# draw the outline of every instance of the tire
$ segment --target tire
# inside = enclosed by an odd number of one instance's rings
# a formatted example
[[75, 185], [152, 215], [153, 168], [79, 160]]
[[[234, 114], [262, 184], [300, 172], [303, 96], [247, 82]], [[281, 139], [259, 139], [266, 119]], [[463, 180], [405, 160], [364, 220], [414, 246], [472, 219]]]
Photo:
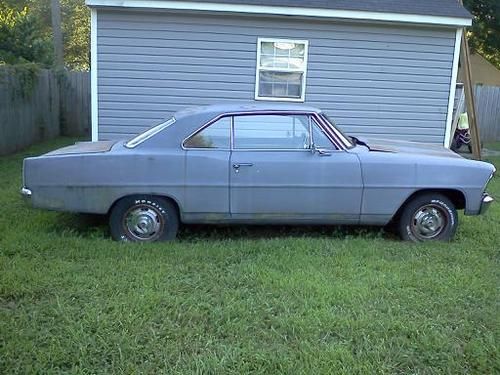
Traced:
[[453, 203], [444, 195], [437, 193], [427, 193], [416, 196], [404, 206], [398, 225], [398, 230], [400, 235], [403, 240], [416, 242], [433, 241], [449, 241], [453, 239], [458, 225], [458, 218], [457, 211]]
[[126, 242], [144, 242], [167, 241], [175, 239], [178, 230], [179, 224], [178, 212], [174, 204], [164, 198], [153, 196], [130, 196], [122, 199], [115, 204], [111, 211], [109, 221], [111, 235], [114, 240]]

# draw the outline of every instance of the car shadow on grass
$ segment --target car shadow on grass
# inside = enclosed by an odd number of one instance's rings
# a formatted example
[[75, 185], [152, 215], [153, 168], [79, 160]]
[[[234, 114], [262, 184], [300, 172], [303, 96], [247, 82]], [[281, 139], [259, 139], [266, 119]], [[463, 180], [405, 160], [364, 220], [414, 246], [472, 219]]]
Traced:
[[[326, 225], [213, 225], [185, 224], [180, 227], [177, 239], [181, 241], [255, 239], [284, 238], [300, 238], [304, 237], [319, 238], [332, 238], [341, 239], [357, 237], [370, 239], [381, 238], [390, 240], [398, 238], [391, 229], [372, 226], [348, 226]], [[111, 239], [108, 226], [108, 217], [105, 215], [56, 213], [56, 217], [50, 230], [57, 233], [72, 234], [85, 238], [96, 238]]]
[[391, 232], [381, 227], [321, 225], [183, 225], [178, 236], [179, 240], [184, 241], [200, 240], [253, 239], [286, 238], [301, 238], [305, 237], [312, 238], [324, 238], [341, 239], [357, 237], [374, 239], [379, 238], [390, 239], [396, 237]]

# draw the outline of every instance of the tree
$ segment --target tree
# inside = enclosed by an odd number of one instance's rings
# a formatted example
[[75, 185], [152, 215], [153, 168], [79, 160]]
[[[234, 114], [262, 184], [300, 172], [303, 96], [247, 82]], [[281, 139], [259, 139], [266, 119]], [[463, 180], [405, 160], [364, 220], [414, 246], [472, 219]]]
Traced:
[[[51, 21], [51, 5], [50, 0], [0, 0], [0, 61], [6, 63], [13, 64], [25, 61], [30, 61], [44, 65], [51, 65], [53, 60], [53, 51], [51, 51], [52, 30]], [[83, 0], [60, 0], [64, 49], [64, 56], [65, 66], [70, 69], [83, 70], [89, 70], [90, 38], [90, 11]], [[43, 54], [49, 54], [42, 59], [40, 55], [43, 44]], [[28, 50], [37, 57], [29, 56]], [[7, 55], [11, 56], [5, 59], [1, 57]], [[31, 42], [30, 37], [35, 37]]]
[[464, 5], [473, 15], [473, 25], [468, 31], [468, 35], [469, 45], [472, 50], [480, 54], [500, 69], [500, 0], [464, 0]]
[[[50, 41], [52, 37], [50, 5], [50, 0], [0, 0], [0, 61], [32, 61], [51, 64], [52, 55], [50, 48]], [[64, 46], [64, 57], [66, 68], [84, 70], [89, 69], [90, 39], [90, 11], [83, 0], [60, 0]], [[495, 65], [500, 68], [500, 0], [464, 0], [465, 7], [472, 13], [474, 18], [473, 25], [468, 31], [469, 44], [472, 50], [479, 53]]]
[[[90, 66], [90, 10], [85, 4], [85, 0], [60, 0], [63, 39], [64, 47], [64, 56], [65, 66], [70, 69], [83, 70], [88, 70]], [[9, 0], [12, 1], [23, 2], [31, 5], [44, 27], [45, 32], [52, 36], [51, 19], [51, 0]]]
[[60, 0], [51, 0], [51, 22], [53, 38], [54, 54], [54, 64], [58, 69], [64, 66], [63, 41], [61, 23]]
[[50, 38], [43, 35], [42, 28], [43, 28], [30, 8], [13, 6], [5, 1], [0, 0], [0, 64], [11, 64], [36, 63], [43, 66], [51, 65], [52, 59], [51, 43]]
[[63, 31], [65, 60], [66, 66], [71, 69], [86, 70], [90, 69], [90, 10], [85, 4], [84, 0], [61, 0], [62, 23]]

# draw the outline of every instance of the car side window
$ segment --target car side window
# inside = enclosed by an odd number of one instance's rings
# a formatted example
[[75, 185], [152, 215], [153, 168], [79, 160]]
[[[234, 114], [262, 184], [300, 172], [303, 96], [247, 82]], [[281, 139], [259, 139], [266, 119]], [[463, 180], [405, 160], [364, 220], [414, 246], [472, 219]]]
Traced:
[[230, 141], [231, 121], [230, 117], [224, 117], [198, 132], [193, 135], [183, 143], [185, 148], [199, 148], [222, 149], [230, 149]]
[[242, 115], [238, 116], [234, 116], [234, 149], [308, 149], [310, 145], [309, 138], [309, 118], [305, 115]]
[[315, 121], [312, 121], [312, 127], [311, 125], [312, 133], [312, 141], [315, 147], [317, 148], [332, 149], [336, 149], [336, 148], [324, 132]]

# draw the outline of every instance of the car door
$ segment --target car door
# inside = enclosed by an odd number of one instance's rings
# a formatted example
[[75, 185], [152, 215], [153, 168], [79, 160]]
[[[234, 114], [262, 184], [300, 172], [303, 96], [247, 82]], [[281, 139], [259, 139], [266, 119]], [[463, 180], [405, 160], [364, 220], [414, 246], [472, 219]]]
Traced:
[[[233, 121], [233, 147], [230, 159], [230, 211], [233, 219], [264, 221], [300, 221], [313, 222], [352, 223], [359, 221], [362, 191], [361, 168], [357, 156], [346, 151], [337, 149], [320, 127], [307, 115], [287, 114], [235, 115]], [[317, 148], [328, 150], [321, 152], [312, 152], [313, 138]]]
[[184, 190], [185, 194], [185, 203], [183, 209], [184, 221], [208, 222], [222, 220], [229, 217], [229, 169], [230, 147], [231, 117], [223, 117], [198, 131], [183, 142], [183, 146], [185, 150], [186, 166]]

